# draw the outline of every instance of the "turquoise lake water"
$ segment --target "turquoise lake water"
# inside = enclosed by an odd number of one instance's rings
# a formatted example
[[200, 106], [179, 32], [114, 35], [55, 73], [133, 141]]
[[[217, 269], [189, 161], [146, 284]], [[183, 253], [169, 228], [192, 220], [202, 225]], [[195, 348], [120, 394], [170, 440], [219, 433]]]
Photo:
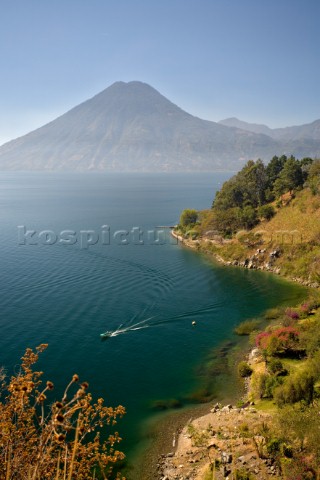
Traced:
[[[223, 267], [213, 264], [205, 257], [176, 245], [166, 233], [154, 233], [154, 226], [176, 224], [183, 208], [209, 209], [215, 191], [229, 175], [225, 174], [78, 174], [2, 173], [0, 181], [1, 243], [1, 278], [0, 283], [1, 311], [0, 363], [12, 372], [26, 348], [47, 342], [49, 346], [39, 365], [45, 372], [44, 378], [53, 380], [59, 393], [74, 372], [89, 383], [94, 396], [103, 396], [109, 405], [123, 404], [129, 413], [119, 424], [120, 433], [125, 439], [123, 447], [129, 455], [139, 443], [145, 422], [155, 415], [152, 405], [159, 400], [175, 399], [185, 404], [202, 382], [198, 368], [213, 348], [232, 336], [233, 327], [246, 318], [258, 316], [266, 309], [282, 303], [289, 303], [301, 298], [303, 290], [266, 273]], [[100, 333], [118, 328], [122, 323], [124, 328], [148, 318], [147, 328], [132, 331], [101, 342]], [[88, 238], [92, 241], [96, 245], [85, 245]], [[36, 234], [22, 234], [28, 230], [34, 230]], [[70, 244], [59, 242], [71, 238]], [[197, 323], [196, 328], [191, 326], [194, 319]]]

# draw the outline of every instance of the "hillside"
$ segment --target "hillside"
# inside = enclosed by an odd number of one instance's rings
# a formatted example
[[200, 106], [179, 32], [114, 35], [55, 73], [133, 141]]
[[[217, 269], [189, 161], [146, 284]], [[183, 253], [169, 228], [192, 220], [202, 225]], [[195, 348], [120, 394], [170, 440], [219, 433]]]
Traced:
[[257, 132], [200, 119], [189, 114], [171, 102], [156, 90], [145, 83], [135, 81], [127, 83], [118, 81], [100, 93], [44, 126], [0, 147], [0, 170], [69, 170], [144, 171], [148, 172], [167, 171], [199, 171], [238, 170], [248, 159], [269, 158], [274, 151], [292, 154], [314, 156], [320, 153], [320, 137], [304, 138], [295, 136], [293, 143], [286, 138], [280, 141], [263, 132]]
[[[227, 181], [216, 195], [212, 209], [201, 212], [187, 210], [181, 215], [180, 226], [176, 233], [189, 245], [213, 255], [224, 263], [245, 268], [267, 270], [315, 288], [320, 286], [320, 161], [308, 159], [299, 160], [274, 157], [266, 167], [260, 162], [250, 162], [234, 177]], [[290, 185], [290, 191], [286, 191], [289, 173], [293, 175], [296, 168], [295, 186]], [[272, 177], [276, 167], [280, 168], [278, 174]], [[260, 185], [260, 191], [256, 190]]]
[[[235, 407], [215, 405], [206, 416], [191, 422], [183, 433], [191, 439], [192, 454], [200, 459], [196, 478], [224, 478], [228, 474], [240, 479], [265, 479], [273, 477], [283, 480], [318, 479], [320, 475], [320, 438], [319, 429], [320, 367], [320, 160], [301, 159], [274, 156], [266, 167], [260, 162], [250, 162], [237, 174], [225, 183], [216, 195], [210, 210], [198, 212], [191, 209], [184, 210], [173, 234], [188, 246], [213, 257], [227, 266], [267, 270], [308, 286], [303, 301], [297, 305], [283, 306], [266, 311], [262, 317], [248, 319], [235, 327], [234, 334], [248, 337], [246, 354], [237, 366], [238, 374], [243, 380], [244, 394]], [[190, 444], [183, 450], [180, 437], [178, 452], [169, 466], [176, 466], [190, 449]], [[211, 454], [200, 456], [203, 451], [209, 452], [212, 446]]]

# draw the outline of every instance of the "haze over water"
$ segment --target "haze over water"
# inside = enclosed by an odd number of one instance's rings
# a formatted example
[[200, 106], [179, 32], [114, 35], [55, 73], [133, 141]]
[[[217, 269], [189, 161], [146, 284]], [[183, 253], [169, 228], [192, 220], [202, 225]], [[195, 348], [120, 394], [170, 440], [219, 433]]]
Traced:
[[[193, 251], [186, 250], [166, 236], [163, 244], [157, 244], [146, 232], [159, 225], [175, 225], [183, 208], [205, 209], [210, 207], [215, 191], [229, 175], [225, 174], [77, 174], [3, 173], [0, 180], [1, 236], [1, 278], [0, 282], [1, 312], [0, 364], [12, 372], [26, 348], [48, 342], [49, 348], [42, 356], [39, 367], [45, 372], [44, 379], [52, 380], [56, 387], [49, 401], [67, 384], [73, 373], [78, 373], [81, 380], [87, 380], [94, 395], [104, 397], [108, 405], [123, 404], [129, 413], [119, 424], [119, 432], [125, 439], [124, 448], [128, 454], [138, 442], [143, 425], [154, 413], [151, 407], [158, 400], [178, 399], [182, 402], [201, 386], [202, 379], [197, 376], [197, 368], [214, 347], [231, 337], [234, 326], [246, 318], [257, 316], [266, 309], [282, 303], [295, 302], [302, 297], [303, 289], [265, 273], [218, 266]], [[83, 249], [78, 243], [71, 245], [52, 244], [19, 245], [18, 226], [38, 232], [33, 239], [43, 230], [49, 230], [58, 235], [64, 230], [74, 230], [79, 235], [80, 230], [92, 230], [101, 235], [104, 225], [110, 226], [110, 245], [98, 243]], [[106, 331], [129, 326], [148, 318], [147, 327], [102, 342], [99, 335]], [[120, 245], [119, 237], [113, 238], [114, 231], [131, 230], [135, 227], [142, 231], [143, 244], [135, 244], [132, 234], [121, 236], [128, 239], [128, 245]], [[194, 319], [197, 327], [191, 327]]]

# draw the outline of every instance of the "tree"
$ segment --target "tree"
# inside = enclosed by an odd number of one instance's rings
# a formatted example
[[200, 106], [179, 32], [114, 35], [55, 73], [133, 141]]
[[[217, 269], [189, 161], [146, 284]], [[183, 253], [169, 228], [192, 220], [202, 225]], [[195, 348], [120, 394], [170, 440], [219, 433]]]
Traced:
[[267, 176], [264, 164], [261, 160], [254, 161], [250, 160], [247, 163], [238, 174], [223, 184], [222, 189], [216, 193], [216, 197], [213, 203], [213, 208], [217, 210], [226, 210], [230, 208], [239, 207], [241, 208], [248, 205], [255, 207], [264, 203], [265, 199], [265, 191], [267, 184]]
[[273, 209], [272, 205], [262, 205], [262, 206], [258, 208], [258, 215], [266, 220], [270, 220], [275, 214], [276, 213], [274, 207]]
[[244, 201], [244, 194], [242, 186], [239, 181], [238, 175], [231, 178], [231, 179], [224, 183], [220, 191], [217, 191], [212, 207], [216, 210], [225, 210], [236, 207], [241, 207]]
[[258, 222], [257, 214], [256, 209], [251, 206], [252, 205], [247, 205], [242, 209], [240, 210], [239, 215], [240, 222], [240, 226], [248, 230], [254, 227]]
[[251, 161], [250, 160], [240, 173], [240, 177], [242, 181], [243, 185], [244, 195], [244, 199], [245, 203], [250, 205], [254, 207], [261, 205], [265, 202], [265, 192], [267, 185], [267, 175], [265, 167], [262, 161], [260, 159], [255, 162]]
[[278, 178], [274, 183], [274, 193], [279, 196], [288, 191], [292, 192], [296, 188], [303, 185], [303, 176], [301, 167], [298, 161], [293, 158], [295, 157], [290, 157], [286, 162]]
[[316, 159], [310, 166], [308, 173], [307, 185], [309, 186], [313, 195], [317, 195], [319, 193], [320, 181], [320, 160]]
[[271, 191], [273, 189], [273, 185], [275, 181], [279, 176], [287, 160], [287, 156], [283, 155], [279, 158], [278, 156], [274, 156], [267, 166], [266, 169], [268, 187], [269, 187]]
[[194, 225], [197, 221], [198, 217], [198, 213], [196, 210], [192, 209], [186, 209], [181, 213], [180, 220], [180, 225], [184, 227], [186, 227]]
[[213, 224], [214, 227], [218, 232], [228, 236], [236, 232], [241, 226], [240, 215], [240, 211], [241, 211], [239, 207], [233, 207], [235, 208], [230, 208], [226, 210], [215, 210], [215, 214]]

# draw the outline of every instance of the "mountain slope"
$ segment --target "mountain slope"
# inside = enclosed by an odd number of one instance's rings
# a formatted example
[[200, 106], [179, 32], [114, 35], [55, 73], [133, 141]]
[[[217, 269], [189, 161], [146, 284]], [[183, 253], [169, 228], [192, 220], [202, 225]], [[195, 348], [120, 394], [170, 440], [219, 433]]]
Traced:
[[[235, 170], [242, 166], [247, 159], [260, 157], [268, 160], [276, 153], [282, 153], [282, 147], [279, 141], [268, 136], [200, 119], [189, 114], [175, 105], [150, 86], [141, 82], [117, 82], [105, 90], [46, 125], [22, 137], [7, 143], [0, 148], [0, 169], [33, 170], [97, 170], [120, 171], [194, 171]], [[317, 142], [314, 148], [319, 148]]]

